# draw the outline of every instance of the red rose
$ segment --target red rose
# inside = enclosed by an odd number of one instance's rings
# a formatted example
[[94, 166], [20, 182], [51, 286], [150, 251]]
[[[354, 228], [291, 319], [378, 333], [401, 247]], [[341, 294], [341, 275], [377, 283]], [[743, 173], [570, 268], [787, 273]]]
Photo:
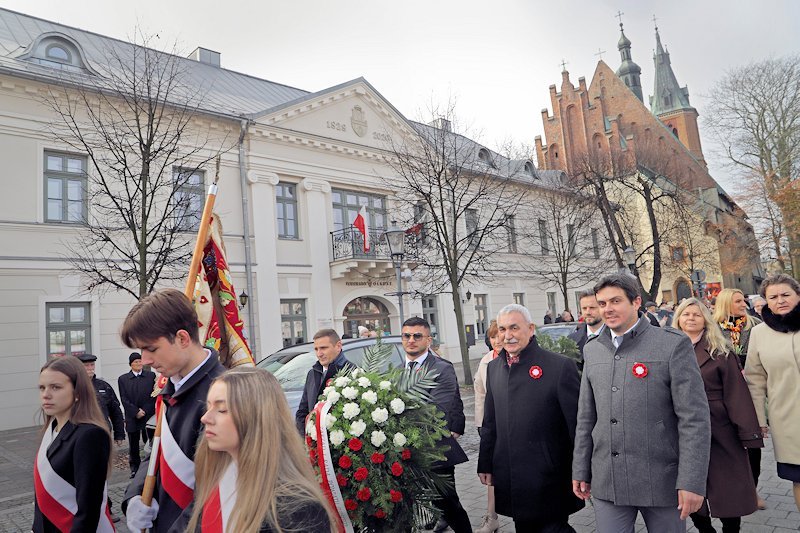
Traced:
[[339, 474], [336, 477], [338, 485], [341, 487], [343, 487], [347, 486], [348, 482], [347, 478], [343, 475]]
[[361, 450], [363, 446], [362, 442], [357, 438], [351, 438], [348, 443], [349, 448], [353, 451], [356, 452]]
[[313, 449], [309, 450], [309, 456], [311, 460], [312, 464], [316, 464], [317, 460], [317, 453], [316, 449], [311, 448]]
[[382, 519], [386, 517], [386, 513], [381, 509], [380, 509], [373, 515], [377, 518]]
[[365, 502], [369, 500], [371, 496], [371, 492], [369, 488], [365, 487], [366, 488], [360, 489], [357, 493], [357, 498], [360, 500]]
[[339, 459], [338, 463], [341, 468], [345, 469], [349, 469], [352, 465], [352, 461], [348, 456], [344, 455]]
[[306, 436], [305, 438], [306, 444], [309, 448], [313, 446], [313, 441], [310, 436]]
[[357, 468], [353, 476], [356, 481], [362, 481], [367, 478], [368, 474], [368, 469], [364, 467]]
[[346, 499], [344, 503], [345, 505], [346, 510], [351, 511], [356, 510], [358, 505], [357, 502], [351, 499]]
[[403, 449], [401, 455], [402, 459], [405, 460], [409, 460], [411, 457], [411, 453], [410, 449]]
[[397, 462], [394, 462], [391, 466], [391, 472], [394, 476], [398, 477], [402, 474], [404, 470], [401, 464]]
[[372, 454], [371, 458], [371, 462], [374, 464], [380, 464], [384, 462], [385, 456], [384, 454], [378, 453], [377, 452]]
[[394, 490], [390, 490], [390, 498], [391, 502], [396, 503], [400, 503], [398, 502], [402, 501], [403, 497], [402, 493], [399, 491]]
[[326, 386], [331, 386], [332, 382], [333, 382], [333, 378], [329, 378], [326, 382]]

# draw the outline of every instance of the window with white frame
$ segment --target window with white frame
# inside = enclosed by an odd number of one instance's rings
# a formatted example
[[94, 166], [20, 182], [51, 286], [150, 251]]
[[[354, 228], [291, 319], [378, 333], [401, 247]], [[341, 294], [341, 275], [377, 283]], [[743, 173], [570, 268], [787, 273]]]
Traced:
[[476, 294], [475, 297], [476, 331], [476, 336], [485, 336], [487, 330], [489, 325], [488, 320], [487, 294]]
[[422, 297], [422, 315], [425, 320], [427, 320], [431, 327], [431, 334], [434, 339], [440, 342], [442, 341], [439, 329], [439, 323], [437, 301], [436, 295], [426, 295]]
[[83, 156], [49, 151], [44, 151], [45, 212], [45, 222], [74, 223], [85, 223], [87, 219], [88, 207], [87, 158]]
[[593, 255], [596, 260], [600, 257], [599, 238], [598, 229], [592, 229], [591, 232], [592, 245]]
[[508, 253], [517, 253], [517, 238], [515, 224], [515, 215], [508, 215], [506, 218], [506, 227], [508, 239]]
[[333, 189], [331, 193], [332, 201], [334, 230], [342, 230], [350, 227], [358, 214], [362, 206], [366, 206], [366, 210], [369, 217], [369, 229], [382, 232], [386, 227], [386, 197], [358, 192]]
[[568, 224], [566, 227], [567, 231], [568, 247], [568, 257], [575, 257], [576, 247], [576, 241], [577, 239], [574, 225]]
[[466, 209], [464, 212], [466, 232], [466, 235], [468, 239], [469, 246], [473, 247], [478, 245], [478, 228], [479, 220], [478, 211], [475, 209]]
[[174, 184], [176, 188], [173, 198], [175, 205], [174, 215], [177, 228], [185, 231], [198, 229], [205, 200], [204, 189], [204, 172], [198, 169], [176, 168], [173, 173]]
[[513, 303], [519, 305], [524, 306], [525, 304], [524, 293], [513, 293]]
[[539, 237], [542, 255], [546, 255], [550, 254], [548, 237], [547, 224], [545, 220], [539, 219], [538, 221]]
[[282, 339], [284, 347], [292, 346], [306, 342], [307, 338], [307, 328], [306, 301], [301, 299], [282, 299], [280, 302]]
[[555, 319], [556, 313], [556, 292], [546, 292], [547, 303], [548, 309], [553, 312], [553, 319]]
[[278, 237], [284, 239], [299, 239], [297, 215], [297, 206], [296, 185], [289, 183], [279, 183], [276, 187], [276, 211], [277, 219]]
[[46, 308], [46, 352], [49, 357], [56, 357], [68, 355], [77, 355], [91, 352], [91, 319], [89, 303], [47, 303]]

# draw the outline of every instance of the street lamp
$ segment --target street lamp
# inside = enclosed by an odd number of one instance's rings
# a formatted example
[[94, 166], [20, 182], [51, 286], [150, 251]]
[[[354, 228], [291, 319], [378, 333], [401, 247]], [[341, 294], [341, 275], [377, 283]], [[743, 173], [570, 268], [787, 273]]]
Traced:
[[398, 296], [400, 325], [404, 322], [403, 297], [404, 293], [402, 289], [402, 281], [401, 274], [402, 262], [405, 255], [405, 231], [397, 226], [397, 222], [393, 220], [391, 228], [385, 230], [385, 236], [391, 257], [396, 273], [397, 290], [396, 295]]
[[631, 274], [635, 276], [635, 269], [636, 253], [632, 246], [628, 246], [622, 253], [623, 259], [629, 270]]

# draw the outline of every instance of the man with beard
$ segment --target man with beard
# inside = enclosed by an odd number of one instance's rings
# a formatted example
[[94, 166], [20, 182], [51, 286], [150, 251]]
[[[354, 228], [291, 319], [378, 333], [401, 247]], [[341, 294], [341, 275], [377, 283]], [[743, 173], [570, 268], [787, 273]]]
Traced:
[[[604, 326], [603, 318], [602, 318], [594, 291], [590, 289], [579, 293], [579, 301], [581, 313], [583, 321], [574, 332], [569, 335], [569, 338], [577, 343], [581, 356], [581, 361], [583, 358], [583, 350], [584, 346], [588, 340], [600, 334]], [[582, 367], [583, 363], [581, 362], [578, 367]]]
[[512, 517], [517, 532], [567, 533], [575, 531], [568, 523], [568, 517], [585, 505], [571, 491], [571, 454], [575, 432], [580, 378], [576, 366], [572, 360], [539, 347], [534, 336], [535, 330], [529, 311], [521, 305], [511, 304], [500, 310], [496, 323], [503, 340], [503, 350], [487, 367], [485, 406], [478, 463], [478, 474], [482, 484], [495, 486], [496, 513]]

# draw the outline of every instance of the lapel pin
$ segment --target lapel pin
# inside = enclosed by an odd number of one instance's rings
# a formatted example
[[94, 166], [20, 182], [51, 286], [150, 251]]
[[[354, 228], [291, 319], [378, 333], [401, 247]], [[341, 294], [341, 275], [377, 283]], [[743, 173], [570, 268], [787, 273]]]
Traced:
[[533, 379], [537, 379], [541, 378], [542, 374], [542, 369], [538, 366], [532, 366], [529, 370], [529, 374]]
[[632, 373], [635, 377], [640, 378], [645, 378], [648, 374], [648, 370], [646, 366], [642, 363], [637, 362], [633, 365], [632, 369]]

